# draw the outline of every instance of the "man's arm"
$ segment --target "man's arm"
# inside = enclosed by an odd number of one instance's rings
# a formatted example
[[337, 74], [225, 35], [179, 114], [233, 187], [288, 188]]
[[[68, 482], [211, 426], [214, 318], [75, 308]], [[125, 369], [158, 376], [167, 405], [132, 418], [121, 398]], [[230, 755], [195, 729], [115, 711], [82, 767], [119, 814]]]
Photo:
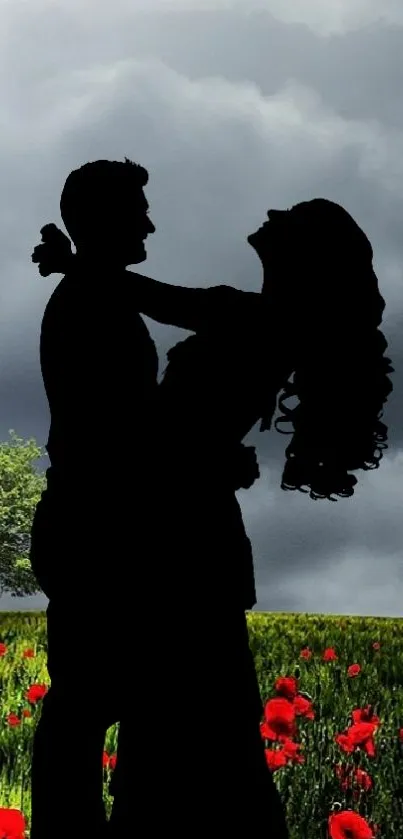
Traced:
[[219, 326], [228, 318], [230, 312], [238, 302], [243, 293], [229, 286], [222, 285], [208, 288], [191, 288], [162, 283], [150, 278], [131, 272], [126, 272], [132, 276], [136, 306], [141, 313], [160, 323], [176, 326], [194, 332], [202, 331], [215, 323]]
[[[213, 327], [222, 326], [235, 317], [243, 316], [247, 299], [256, 296], [224, 285], [207, 288], [192, 288], [166, 284], [127, 270], [125, 274], [133, 285], [136, 310], [161, 323], [176, 326], [195, 332]], [[66, 273], [74, 270], [76, 255], [72, 253], [70, 240], [55, 224], [48, 224], [41, 229], [42, 243], [36, 246], [31, 257], [33, 262], [38, 264], [41, 276], [48, 276], [54, 272]]]

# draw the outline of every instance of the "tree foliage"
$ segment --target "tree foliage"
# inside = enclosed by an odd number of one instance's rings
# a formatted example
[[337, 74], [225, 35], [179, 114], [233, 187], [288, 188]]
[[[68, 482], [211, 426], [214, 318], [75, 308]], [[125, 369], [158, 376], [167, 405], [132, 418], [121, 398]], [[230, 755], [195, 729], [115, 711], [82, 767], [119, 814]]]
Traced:
[[35, 468], [34, 462], [45, 453], [33, 438], [25, 441], [10, 430], [11, 442], [0, 442], [0, 596], [5, 593], [20, 597], [34, 595], [40, 590], [31, 569], [29, 559], [30, 533], [36, 506], [46, 485], [46, 476]]

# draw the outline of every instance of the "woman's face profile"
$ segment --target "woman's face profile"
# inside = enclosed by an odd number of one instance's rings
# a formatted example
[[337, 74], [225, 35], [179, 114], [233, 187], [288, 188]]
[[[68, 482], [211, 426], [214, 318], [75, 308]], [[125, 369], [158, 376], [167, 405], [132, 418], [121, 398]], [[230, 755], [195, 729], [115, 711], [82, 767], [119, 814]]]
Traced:
[[286, 227], [284, 223], [285, 219], [285, 211], [269, 210], [267, 213], [267, 218], [259, 228], [247, 237], [247, 241], [254, 249], [262, 261], [266, 261], [274, 258], [276, 254], [280, 254], [285, 245]]

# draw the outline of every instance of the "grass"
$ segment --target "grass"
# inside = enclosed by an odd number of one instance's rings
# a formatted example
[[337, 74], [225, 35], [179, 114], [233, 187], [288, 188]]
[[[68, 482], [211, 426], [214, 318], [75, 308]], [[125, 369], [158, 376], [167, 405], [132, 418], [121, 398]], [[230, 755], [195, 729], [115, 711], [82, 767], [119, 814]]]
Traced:
[[[393, 839], [402, 835], [403, 811], [403, 689], [402, 620], [305, 614], [249, 613], [248, 618], [250, 640], [265, 708], [261, 729], [265, 744], [267, 761], [286, 806], [291, 839]], [[28, 839], [30, 815], [30, 765], [34, 729], [40, 714], [41, 700], [49, 684], [46, 662], [46, 617], [44, 613], [4, 613], [0, 614], [0, 809], [0, 835], [6, 839]], [[107, 790], [116, 759], [117, 725], [107, 731], [104, 755], [105, 802], [109, 814], [112, 801]], [[19, 811], [25, 819], [25, 833], [19, 825], [6, 827], [10, 809]]]

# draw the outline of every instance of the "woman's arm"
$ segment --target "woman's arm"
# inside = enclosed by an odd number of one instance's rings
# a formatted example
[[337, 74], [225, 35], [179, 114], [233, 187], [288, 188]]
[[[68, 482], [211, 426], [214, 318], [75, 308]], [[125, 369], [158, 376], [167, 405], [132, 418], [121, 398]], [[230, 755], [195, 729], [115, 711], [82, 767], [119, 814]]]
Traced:
[[209, 328], [213, 323], [219, 325], [225, 321], [243, 293], [229, 286], [222, 285], [208, 288], [192, 288], [166, 284], [133, 272], [127, 272], [133, 279], [134, 294], [138, 311], [160, 323], [171, 325], [195, 332], [202, 331]]

